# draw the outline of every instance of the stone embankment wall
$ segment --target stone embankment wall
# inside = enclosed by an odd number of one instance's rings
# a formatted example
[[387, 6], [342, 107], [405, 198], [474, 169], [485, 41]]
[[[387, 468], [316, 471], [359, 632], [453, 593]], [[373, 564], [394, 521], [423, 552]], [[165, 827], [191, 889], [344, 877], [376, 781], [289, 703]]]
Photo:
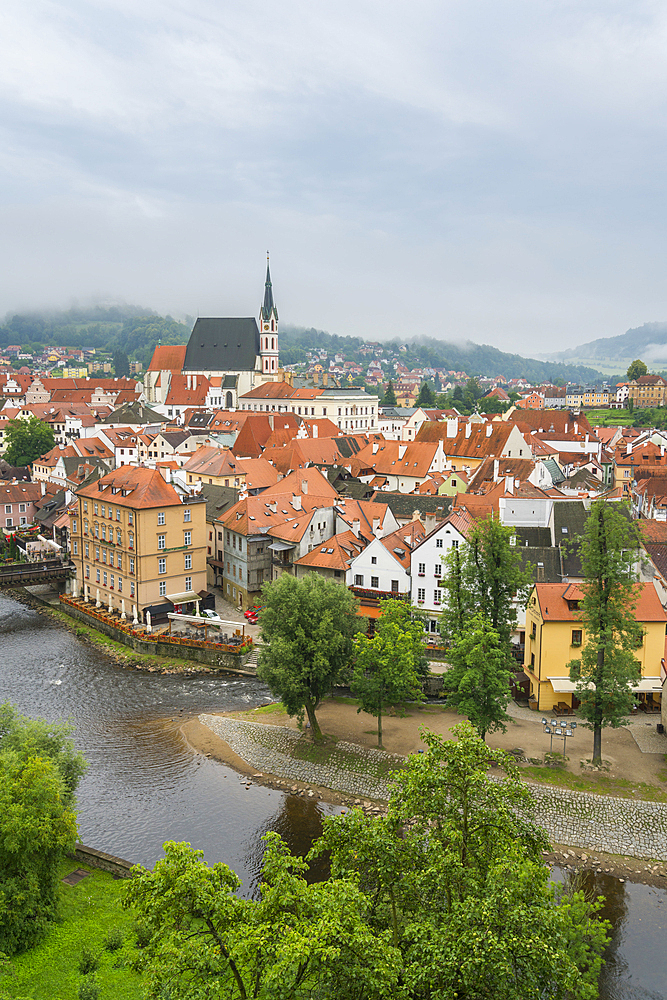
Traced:
[[[667, 804], [589, 794], [530, 783], [535, 805], [535, 819], [546, 831], [552, 843], [615, 854], [667, 861]], [[389, 796], [388, 783], [378, 774], [379, 762], [393, 756], [375, 750], [341, 742], [337, 746], [347, 757], [338, 762], [334, 753], [327, 764], [314, 764], [291, 755], [302, 734], [292, 729], [202, 714], [199, 719], [229, 745], [240, 757], [260, 772], [328, 788], [352, 796], [386, 801]], [[350, 755], [356, 758], [354, 770], [350, 769]], [[400, 766], [403, 758], [395, 756], [396, 766]]]
[[256, 676], [256, 671], [252, 665], [245, 665], [244, 660], [250, 654], [247, 648], [240, 653], [219, 651], [214, 648], [199, 647], [142, 639], [121, 629], [114, 627], [112, 623], [87, 614], [81, 609], [69, 603], [61, 602], [61, 610], [90, 627], [131, 648], [136, 652], [150, 655], [194, 660], [219, 670], [223, 670], [248, 676]]
[[667, 804], [598, 795], [530, 784], [535, 803], [535, 813], [538, 823], [545, 828], [552, 842], [614, 854], [629, 855], [634, 857], [667, 860]]
[[75, 859], [91, 867], [103, 870], [122, 877], [129, 877], [133, 863], [121, 858], [94, 849], [81, 844], [76, 844], [73, 855]]

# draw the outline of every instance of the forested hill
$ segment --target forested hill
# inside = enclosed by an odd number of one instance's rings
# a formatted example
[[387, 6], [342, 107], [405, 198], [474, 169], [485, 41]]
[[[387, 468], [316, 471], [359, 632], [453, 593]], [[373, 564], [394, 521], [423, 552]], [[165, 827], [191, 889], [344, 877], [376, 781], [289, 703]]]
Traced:
[[615, 337], [597, 339], [563, 352], [555, 353], [549, 356], [555, 361], [567, 362], [571, 358], [579, 358], [604, 361], [628, 362], [639, 357], [650, 365], [664, 365], [667, 360], [667, 322], [649, 322]]
[[176, 321], [171, 316], [163, 317], [149, 309], [126, 305], [114, 306], [95, 306], [87, 308], [73, 308], [67, 311], [50, 311], [23, 313], [8, 316], [0, 329], [0, 350], [14, 343], [28, 348], [30, 353], [39, 353], [42, 348], [49, 346], [63, 346], [110, 351], [120, 350], [147, 365], [159, 340], [164, 344], [185, 344], [190, 336], [192, 321], [187, 324]]
[[[77, 307], [64, 311], [35, 311], [8, 316], [0, 329], [0, 350], [11, 344], [24, 345], [32, 354], [47, 346], [66, 346], [109, 351], [119, 350], [147, 365], [159, 340], [164, 344], [184, 344], [188, 342], [194, 320], [188, 316], [184, 324], [169, 316], [163, 317], [149, 309], [128, 305]], [[524, 378], [537, 383], [558, 380], [595, 383], [601, 374], [592, 368], [548, 361], [541, 361], [503, 352], [488, 345], [479, 345], [469, 341], [458, 343], [421, 338], [406, 342], [407, 351], [400, 354], [407, 367], [431, 367], [464, 372], [470, 375], [501, 376], [508, 378]], [[281, 327], [281, 360], [284, 365], [306, 360], [306, 351], [319, 347], [332, 354], [340, 353], [347, 359], [364, 360], [358, 352], [365, 342], [362, 338], [339, 336], [315, 329], [304, 329], [286, 325]], [[383, 342], [382, 346], [397, 353], [399, 341]]]
[[[508, 378], [523, 377], [535, 383], [548, 382], [559, 379], [584, 383], [599, 381], [602, 377], [599, 371], [584, 366], [537, 360], [503, 352], [489, 345], [480, 345], [467, 341], [458, 343], [436, 340], [432, 338], [420, 338], [400, 343], [408, 349], [401, 357], [407, 367], [431, 367], [464, 372], [470, 375], [501, 376]], [[281, 326], [281, 357], [284, 363], [296, 363], [305, 359], [305, 351], [320, 348], [352, 359], [365, 341], [357, 337], [340, 337], [320, 330]], [[381, 346], [397, 350], [400, 341], [382, 342]]]

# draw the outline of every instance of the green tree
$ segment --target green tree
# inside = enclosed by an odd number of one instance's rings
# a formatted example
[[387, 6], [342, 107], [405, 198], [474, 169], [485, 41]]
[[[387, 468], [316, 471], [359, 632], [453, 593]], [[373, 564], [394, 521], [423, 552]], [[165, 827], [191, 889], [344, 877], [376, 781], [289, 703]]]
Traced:
[[58, 917], [58, 878], [60, 861], [76, 841], [76, 819], [74, 811], [74, 791], [84, 768], [83, 760], [74, 750], [69, 736], [70, 728], [22, 718], [8, 703], [0, 706], [0, 952], [13, 954], [33, 946], [42, 938], [50, 922]]
[[113, 357], [114, 373], [116, 378], [129, 377], [130, 372], [128, 356], [124, 351], [120, 350], [113, 351]]
[[[360, 702], [358, 712], [365, 711], [378, 719], [378, 746], [382, 748], [382, 717], [387, 705], [407, 700], [419, 700], [423, 698], [418, 671], [419, 660], [425, 659], [423, 639], [423, 622], [412, 622], [409, 606], [402, 602], [388, 599], [381, 602], [381, 616], [376, 622], [375, 633], [371, 638], [359, 632], [354, 641], [356, 655], [351, 690]], [[396, 604], [405, 606], [401, 609], [392, 608]]]
[[390, 380], [387, 385], [386, 390], [381, 400], [379, 405], [384, 406], [397, 406], [397, 400], [392, 381]]
[[33, 415], [26, 420], [22, 419], [9, 420], [5, 432], [5, 440], [7, 447], [4, 457], [9, 464], [16, 467], [24, 467], [32, 464], [34, 460], [52, 449], [55, 443], [54, 433], [51, 427]]
[[[403, 996], [416, 1000], [486, 1000], [536, 1000], [543, 997], [584, 1000], [597, 996], [597, 982], [608, 925], [595, 917], [600, 904], [588, 903], [583, 893], [563, 893], [552, 885], [541, 855], [548, 843], [544, 832], [535, 824], [530, 793], [507, 754], [489, 749], [468, 722], [455, 726], [453, 741], [422, 729], [429, 752], [409, 757], [403, 770], [396, 772], [387, 817], [365, 817], [360, 810], [325, 820], [323, 837], [311, 853], [330, 852], [333, 878], [355, 878], [371, 904], [368, 914], [369, 925], [380, 934], [391, 932], [393, 945], [401, 952]], [[493, 781], [487, 774], [492, 763], [495, 767]]]
[[149, 939], [137, 956], [136, 967], [148, 973], [151, 997], [169, 997], [173, 1000], [203, 1000], [224, 997], [229, 1000], [308, 1000], [315, 997], [380, 999], [392, 995], [400, 973], [400, 954], [390, 943], [389, 933], [377, 934], [366, 922], [367, 901], [352, 878], [331, 879], [309, 885], [304, 877], [308, 864], [292, 855], [277, 833], [266, 834], [259, 899], [242, 899], [238, 894], [240, 879], [222, 862], [207, 867], [200, 851], [193, 850], [189, 844], [168, 842], [164, 846], [165, 855], [151, 871], [135, 866], [124, 904], [138, 912]]
[[628, 382], [646, 375], [648, 371], [647, 365], [639, 359], [635, 359], [631, 363], [628, 368], [626, 373]]
[[636, 621], [635, 614], [639, 593], [634, 566], [638, 544], [637, 529], [625, 506], [598, 500], [591, 505], [579, 549], [584, 580], [580, 586], [582, 591], [581, 618], [585, 636], [581, 657], [569, 663], [570, 677], [576, 684], [576, 694], [581, 703], [579, 710], [593, 732], [593, 763], [599, 765], [602, 759], [602, 729], [607, 726], [615, 728], [622, 724], [632, 705], [631, 684], [640, 677], [640, 665], [634, 653], [643, 638], [641, 625]]
[[510, 544], [515, 529], [501, 524], [497, 518], [491, 517], [477, 523], [465, 544], [459, 549], [453, 548], [447, 556], [445, 583], [446, 600], [443, 616], [447, 633], [454, 638], [461, 634], [471, 616], [480, 611], [490, 622], [508, 656], [510, 640], [517, 621], [516, 606], [526, 602], [531, 578], [530, 567], [522, 568], [520, 549]]
[[415, 406], [421, 407], [432, 408], [436, 406], [436, 399], [432, 387], [425, 381], [421, 386], [420, 391], [415, 402]]
[[347, 588], [332, 580], [326, 580], [314, 572], [299, 580], [284, 572], [276, 581], [263, 586], [264, 607], [260, 614], [260, 624], [265, 647], [259, 651], [258, 676], [267, 684], [274, 695], [280, 697], [288, 713], [301, 719], [306, 711], [314, 739], [320, 740], [322, 736], [316, 716], [316, 709], [322, 697], [328, 693], [341, 670], [349, 661], [353, 649], [352, 638], [358, 626], [355, 599]]
[[468, 620], [449, 655], [450, 668], [444, 676], [444, 688], [447, 694], [447, 704], [466, 716], [484, 741], [487, 733], [497, 730], [506, 731], [506, 723], [509, 719], [506, 709], [511, 697], [510, 681], [511, 672], [508, 666], [507, 653], [497, 632], [483, 614], [478, 613]]

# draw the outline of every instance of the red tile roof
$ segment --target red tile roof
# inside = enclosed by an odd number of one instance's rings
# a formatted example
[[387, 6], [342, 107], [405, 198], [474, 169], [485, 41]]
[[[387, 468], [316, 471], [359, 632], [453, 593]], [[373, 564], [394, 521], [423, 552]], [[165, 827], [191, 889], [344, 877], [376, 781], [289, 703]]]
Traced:
[[[579, 584], [543, 584], [537, 583], [535, 588], [543, 621], [581, 621], [581, 613], [570, 609], [567, 602], [583, 600], [583, 593]], [[639, 583], [634, 586], [638, 597], [635, 613], [637, 622], [667, 622], [667, 615], [663, 608], [653, 583]]]
[[147, 371], [158, 371], [167, 370], [173, 373], [181, 373], [183, 367], [187, 345], [159, 345], [155, 347], [153, 355], [148, 367]]

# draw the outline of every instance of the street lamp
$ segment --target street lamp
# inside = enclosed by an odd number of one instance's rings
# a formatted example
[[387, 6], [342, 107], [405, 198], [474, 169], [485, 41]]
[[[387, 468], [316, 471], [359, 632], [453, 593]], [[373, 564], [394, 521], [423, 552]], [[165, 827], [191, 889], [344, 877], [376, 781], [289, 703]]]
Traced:
[[545, 734], [550, 736], [550, 752], [553, 751], [553, 736], [562, 737], [564, 742], [563, 756], [566, 756], [566, 742], [567, 738], [572, 738], [574, 734], [573, 730], [576, 729], [576, 723], [574, 722], [565, 726], [558, 725], [554, 719], [549, 726], [543, 718], [544, 730]]

